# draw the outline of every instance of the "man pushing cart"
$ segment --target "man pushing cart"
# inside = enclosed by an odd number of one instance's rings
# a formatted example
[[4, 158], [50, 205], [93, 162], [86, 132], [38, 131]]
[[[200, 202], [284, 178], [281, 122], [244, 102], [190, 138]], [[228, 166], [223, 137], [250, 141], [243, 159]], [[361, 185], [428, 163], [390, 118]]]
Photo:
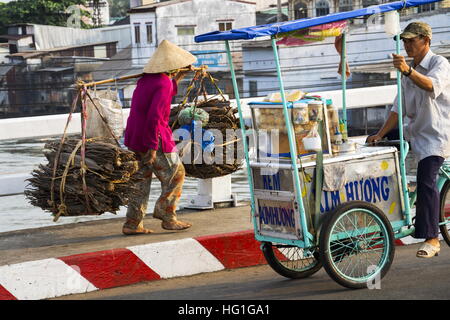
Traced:
[[[273, 50], [282, 103], [255, 103], [251, 105], [253, 130], [259, 153], [249, 153], [247, 142], [243, 139], [251, 199], [251, 207], [256, 239], [262, 243], [262, 250], [268, 262], [275, 271], [288, 278], [305, 278], [317, 272], [322, 266], [335, 281], [348, 288], [365, 288], [372, 280], [382, 278], [390, 268], [394, 257], [394, 240], [414, 234], [420, 219], [413, 225], [412, 207], [417, 203], [419, 211], [424, 189], [409, 192], [406, 179], [405, 160], [409, 146], [404, 139], [403, 130], [399, 131], [399, 139], [397, 147], [366, 144], [354, 150], [349, 142], [335, 150], [330, 144], [330, 137], [327, 100], [316, 97], [304, 97], [297, 101], [288, 101], [285, 94], [277, 45], [321, 40], [328, 36], [340, 37], [335, 46], [341, 54], [340, 74], [347, 75], [345, 20], [382, 13], [400, 25], [397, 10], [434, 2], [434, 0], [404, 0], [325, 16], [204, 34], [195, 37], [196, 42], [217, 41], [225, 42], [243, 136], [249, 135], [244, 124], [240, 99], [230, 48], [230, 41], [251, 39], [270, 35]], [[395, 106], [398, 117], [386, 129], [394, 128], [394, 122], [402, 130], [405, 106], [406, 116], [411, 117], [411, 108], [408, 104], [411, 93], [407, 87], [417, 79], [432, 78], [433, 91], [419, 93], [433, 106], [442, 98], [444, 107], [434, 109], [440, 114], [438, 127], [444, 125], [436, 136], [443, 139], [439, 155], [433, 152], [425, 154], [448, 158], [448, 138], [450, 118], [448, 63], [439, 58], [416, 61], [410, 69], [400, 55], [400, 39], [411, 39], [412, 30], [395, 30], [396, 52], [393, 65], [397, 68], [397, 96]], [[439, 219], [433, 223], [438, 224], [445, 241], [450, 245], [450, 163], [441, 160], [433, 162], [434, 174], [438, 179], [420, 179], [439, 192], [441, 196], [433, 195]], [[287, 143], [287, 152], [277, 152], [283, 144], [270, 136], [259, 140], [260, 133], [277, 129]], [[347, 133], [346, 98], [346, 77], [342, 76], [343, 133]], [[428, 241], [417, 254], [422, 257], [434, 256], [438, 250], [427, 245], [436, 245]], [[273, 122], [272, 128], [262, 117], [270, 115], [273, 119], [284, 119], [284, 123]], [[443, 76], [433, 73], [433, 63], [439, 63]], [[386, 133], [383, 128], [377, 136], [370, 138], [369, 143], [378, 140]], [[312, 146], [307, 138], [319, 136], [320, 140]], [[411, 141], [413, 151], [417, 151], [416, 142]], [[401, 73], [408, 78], [401, 81]], [[436, 237], [434, 233], [425, 237]]]

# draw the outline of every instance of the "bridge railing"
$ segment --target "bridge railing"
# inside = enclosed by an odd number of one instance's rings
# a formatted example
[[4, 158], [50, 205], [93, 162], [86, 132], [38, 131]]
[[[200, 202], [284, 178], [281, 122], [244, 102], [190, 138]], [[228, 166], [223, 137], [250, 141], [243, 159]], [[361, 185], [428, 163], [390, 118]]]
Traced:
[[[0, 119], [0, 140], [7, 140], [56, 136], [61, 135], [66, 124], [68, 115], [66, 114], [57, 115], [41, 116], [6, 119]], [[396, 85], [384, 86], [350, 89], [347, 90], [347, 109], [353, 109], [368, 108], [389, 105], [394, 101], [396, 93]], [[30, 177], [30, 172], [18, 172], [11, 174], [0, 174], [0, 196], [3, 196], [23, 193], [26, 183], [24, 180]], [[314, 92], [310, 95], [319, 95], [328, 99], [332, 99], [334, 106], [338, 109], [342, 108], [342, 90], [335, 90], [333, 91]], [[76, 134], [81, 132], [80, 120], [80, 113], [75, 113], [69, 125], [67, 132], [69, 134]], [[251, 102], [262, 101], [265, 97], [252, 97], [242, 99], [243, 114], [245, 118], [250, 118], [250, 110], [247, 103]], [[125, 124], [129, 114], [130, 109], [123, 109], [124, 123]], [[235, 104], [234, 99], [230, 103]]]

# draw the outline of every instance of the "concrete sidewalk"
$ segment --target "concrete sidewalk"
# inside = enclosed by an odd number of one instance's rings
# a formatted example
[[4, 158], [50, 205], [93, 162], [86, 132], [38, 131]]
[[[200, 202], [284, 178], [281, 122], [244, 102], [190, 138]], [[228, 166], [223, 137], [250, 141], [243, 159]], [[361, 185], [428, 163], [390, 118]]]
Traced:
[[182, 231], [172, 231], [161, 229], [160, 220], [154, 219], [148, 214], [144, 222], [145, 227], [152, 229], [154, 233], [149, 235], [129, 236], [124, 236], [121, 231], [125, 218], [116, 218], [105, 220], [31, 229], [0, 233], [0, 266], [28, 261], [106, 250], [186, 238], [234, 232], [253, 229], [250, 213], [250, 208], [247, 204], [239, 207], [200, 211], [184, 209], [178, 213], [178, 218], [192, 223], [193, 227]]
[[134, 236], [125, 236], [120, 233], [124, 218], [25, 230], [12, 232], [0, 233], [0, 300], [28, 300], [43, 299], [78, 293], [82, 293], [136, 283], [216, 271], [227, 269], [251, 266], [265, 263], [259, 244], [254, 238], [249, 205], [235, 207], [202, 211], [194, 211], [184, 210], [179, 213], [179, 219], [194, 223], [192, 228], [182, 231], [169, 231], [161, 229], [159, 220], [154, 219], [150, 216], [145, 219], [145, 226], [154, 230], [154, 234]]
[[[145, 226], [154, 230], [153, 234], [134, 236], [122, 236], [121, 229], [125, 218], [114, 219], [0, 233], [0, 300], [31, 300], [52, 298], [72, 294], [83, 293], [142, 282], [158, 280], [236, 268], [247, 267], [266, 263], [260, 248], [260, 243], [254, 239], [253, 225], [248, 204], [239, 207], [200, 211], [186, 210], [179, 212], [179, 219], [194, 223], [190, 229], [181, 231], [167, 231], [160, 228], [160, 221], [148, 216], [145, 220]], [[397, 246], [417, 242], [407, 238], [396, 241]]]

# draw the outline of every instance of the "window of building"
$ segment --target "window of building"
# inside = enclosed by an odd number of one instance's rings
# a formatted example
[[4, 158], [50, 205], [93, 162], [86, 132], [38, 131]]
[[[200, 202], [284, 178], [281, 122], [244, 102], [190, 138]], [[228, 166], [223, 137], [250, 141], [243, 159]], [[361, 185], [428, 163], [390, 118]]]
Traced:
[[380, 1], [378, 0], [362, 0], [362, 4], [364, 8], [374, 5], [379, 5], [380, 3]]
[[232, 28], [232, 22], [219, 22], [219, 31], [224, 31], [231, 30]]
[[418, 13], [427, 12], [435, 10], [435, 3], [429, 3], [427, 4], [421, 5], [417, 7]]
[[18, 53], [18, 48], [16, 44], [9, 44], [9, 53], [12, 54]]
[[254, 97], [258, 96], [258, 92], [257, 81], [249, 81], [249, 93], [250, 97]]
[[330, 12], [330, 6], [327, 0], [321, 0], [317, 2], [316, 3], [316, 16], [321, 16], [328, 15]]
[[353, 5], [352, 0], [339, 0], [339, 12], [344, 12], [353, 10]]
[[[379, 0], [362, 0], [363, 9], [364, 8], [374, 5], [378, 5], [382, 2]], [[368, 22], [369, 16], [364, 16], [363, 20], [365, 24], [366, 23]], [[385, 2], [384, 0], [382, 1]]]
[[294, 18], [295, 20], [299, 19], [306, 18], [308, 17], [307, 10], [307, 6], [306, 4], [302, 2], [299, 2], [294, 5]]
[[141, 42], [140, 37], [140, 25], [139, 23], [135, 23], [134, 26], [135, 39], [135, 43], [138, 44]]
[[180, 36], [190, 36], [195, 35], [195, 25], [187, 25], [183, 26], [175, 26], [177, 29], [177, 35]]
[[94, 54], [95, 58], [106, 58], [108, 57], [107, 52], [107, 46], [105, 45], [101, 45], [103, 46], [95, 46], [94, 49]]
[[146, 23], [146, 29], [147, 39], [147, 43], [151, 44], [152, 43], [153, 43], [152, 25], [152, 24], [153, 23]]

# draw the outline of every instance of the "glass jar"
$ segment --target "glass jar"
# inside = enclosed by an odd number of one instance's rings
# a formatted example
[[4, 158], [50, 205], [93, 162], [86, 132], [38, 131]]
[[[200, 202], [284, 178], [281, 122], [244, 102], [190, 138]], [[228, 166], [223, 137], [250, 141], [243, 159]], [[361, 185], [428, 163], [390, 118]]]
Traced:
[[294, 125], [303, 125], [308, 123], [309, 121], [309, 111], [308, 104], [300, 102], [296, 102], [293, 104], [292, 115], [292, 120]]
[[321, 101], [309, 101], [308, 104], [309, 121], [313, 121], [315, 122], [323, 119], [323, 102]]

